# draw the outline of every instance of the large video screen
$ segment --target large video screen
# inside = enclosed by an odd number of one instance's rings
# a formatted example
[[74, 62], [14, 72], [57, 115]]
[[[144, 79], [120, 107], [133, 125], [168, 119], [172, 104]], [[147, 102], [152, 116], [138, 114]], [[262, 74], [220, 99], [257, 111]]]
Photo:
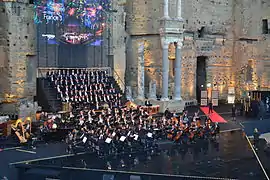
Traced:
[[80, 44], [89, 43], [100, 44], [100, 38], [107, 25], [110, 23], [108, 21], [109, 17], [108, 13], [111, 6], [111, 0], [36, 0], [35, 3], [35, 14], [34, 19], [35, 23], [40, 25], [42, 27], [39, 28], [41, 37], [45, 38], [50, 44], [61, 42], [72, 44]]

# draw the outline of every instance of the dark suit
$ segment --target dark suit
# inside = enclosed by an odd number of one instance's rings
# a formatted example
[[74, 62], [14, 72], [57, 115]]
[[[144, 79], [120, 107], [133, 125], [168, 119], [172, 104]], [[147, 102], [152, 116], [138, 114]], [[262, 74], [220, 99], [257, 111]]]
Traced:
[[210, 101], [208, 107], [209, 105], [209, 110], [208, 114], [213, 113], [213, 103], [211, 102]]
[[149, 102], [151, 101], [146, 100], [145, 102], [145, 106], [151, 106], [153, 105]]

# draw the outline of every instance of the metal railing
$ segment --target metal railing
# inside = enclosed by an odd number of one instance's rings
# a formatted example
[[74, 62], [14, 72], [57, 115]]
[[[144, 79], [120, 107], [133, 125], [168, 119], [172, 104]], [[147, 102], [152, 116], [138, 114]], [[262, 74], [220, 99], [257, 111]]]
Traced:
[[85, 68], [65, 68], [49, 67], [44, 67], [46, 68], [42, 67], [41, 69], [41, 67], [37, 69], [37, 77], [46, 77], [47, 72], [61, 70], [82, 70], [91, 71], [89, 72], [93, 71], [97, 71], [104, 70], [108, 71], [109, 76], [112, 76], [112, 71], [110, 67], [101, 67]]
[[126, 88], [125, 83], [121, 78], [119, 74], [114, 70], [113, 73], [114, 73], [113, 76], [115, 80], [119, 86], [122, 92], [125, 93], [126, 92]]

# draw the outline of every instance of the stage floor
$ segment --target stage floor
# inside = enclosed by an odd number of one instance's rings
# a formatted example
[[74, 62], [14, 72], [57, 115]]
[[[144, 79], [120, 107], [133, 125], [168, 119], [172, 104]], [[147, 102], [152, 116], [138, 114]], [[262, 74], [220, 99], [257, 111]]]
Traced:
[[[44, 166], [48, 167], [52, 166], [60, 169], [64, 168], [66, 172], [69, 169], [73, 169], [87, 171], [108, 171], [107, 162], [110, 162], [112, 170], [115, 172], [122, 172], [138, 174], [145, 174], [163, 176], [171, 175], [176, 178], [177, 177], [183, 178], [186, 177], [197, 179], [200, 177], [205, 177], [205, 179], [211, 179], [211, 177], [229, 179], [241, 179], [245, 180], [254, 179], [265, 179], [264, 175], [242, 131], [238, 131], [222, 132], [216, 142], [199, 140], [196, 144], [186, 145], [175, 145], [169, 142], [160, 143], [161, 151], [158, 155], [154, 155], [150, 156], [145, 153], [137, 154], [133, 154], [132, 156], [124, 155], [116, 157], [112, 157], [101, 159], [94, 154], [67, 155], [35, 160], [16, 163], [11, 165], [20, 164], [37, 165], [40, 167]], [[120, 162], [122, 158], [125, 165], [123, 168]], [[138, 159], [137, 164], [133, 162], [135, 158]], [[50, 151], [53, 151], [53, 147]]]

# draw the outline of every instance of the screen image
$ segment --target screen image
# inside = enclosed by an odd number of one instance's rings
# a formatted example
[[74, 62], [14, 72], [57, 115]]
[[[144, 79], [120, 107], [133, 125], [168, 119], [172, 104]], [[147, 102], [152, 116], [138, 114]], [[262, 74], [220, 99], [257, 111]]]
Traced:
[[[34, 19], [35, 23], [41, 27], [39, 28], [41, 39], [45, 39], [49, 44], [56, 44], [60, 42], [71, 44], [84, 44], [88, 43], [95, 44], [100, 44], [102, 34], [106, 28], [109, 23], [108, 20], [108, 12], [111, 7], [111, 0], [36, 0], [35, 3], [35, 14]], [[97, 43], [94, 41], [98, 41]]]

